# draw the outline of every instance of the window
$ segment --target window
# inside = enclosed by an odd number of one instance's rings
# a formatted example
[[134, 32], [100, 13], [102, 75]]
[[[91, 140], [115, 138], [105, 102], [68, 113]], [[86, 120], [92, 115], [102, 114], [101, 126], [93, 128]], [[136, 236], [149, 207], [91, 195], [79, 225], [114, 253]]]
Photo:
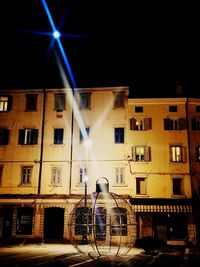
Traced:
[[200, 106], [198, 104], [196, 107], [196, 112], [199, 113], [200, 111]]
[[184, 118], [177, 118], [179, 119], [175, 118], [173, 119], [171, 118], [165, 118], [164, 121], [164, 129], [167, 130], [181, 130], [186, 129], [186, 119]]
[[91, 100], [91, 93], [80, 93], [80, 101], [79, 105], [80, 109], [88, 109], [90, 108]]
[[63, 144], [63, 137], [64, 129], [62, 128], [55, 128], [54, 131], [54, 144]]
[[19, 135], [18, 144], [26, 145], [37, 144], [38, 142], [38, 129], [20, 129], [19, 131]]
[[197, 146], [196, 149], [196, 161], [199, 162], [200, 162], [200, 146]]
[[23, 166], [21, 169], [21, 185], [26, 185], [31, 184], [31, 180], [32, 168], [34, 167], [30, 166]]
[[172, 187], [173, 191], [173, 195], [183, 195], [183, 179], [181, 178], [173, 178], [172, 181], [172, 185], [173, 189]]
[[169, 106], [169, 112], [177, 112], [178, 110], [176, 105], [173, 105]]
[[119, 207], [115, 208], [112, 208], [111, 211], [111, 230], [111, 236], [127, 236], [127, 210], [124, 208]]
[[125, 168], [123, 167], [117, 167], [116, 169], [115, 167], [116, 175], [116, 183], [119, 184], [124, 184], [125, 180]]
[[85, 128], [80, 130], [80, 143], [81, 143], [88, 138], [89, 134], [89, 127]]
[[114, 95], [114, 108], [124, 108], [125, 106], [125, 94], [123, 93], [117, 93], [115, 94]]
[[177, 145], [173, 146], [170, 146], [170, 161], [173, 162], [185, 162], [185, 157], [186, 159], [185, 155], [186, 151], [185, 153], [185, 148], [179, 145], [175, 146]]
[[6, 112], [10, 110], [11, 110], [12, 98], [11, 96], [0, 96], [0, 112]]
[[25, 207], [21, 208], [18, 208], [17, 211], [17, 216], [16, 229], [16, 233], [18, 234], [27, 235], [31, 235], [32, 233], [32, 228], [33, 212], [33, 208]]
[[3, 167], [4, 166], [0, 165], [0, 187], [2, 185], [2, 181], [3, 173]]
[[27, 94], [26, 97], [26, 111], [36, 111], [37, 107], [37, 94]]
[[199, 131], [200, 129], [200, 118], [198, 117], [194, 118], [192, 118], [192, 130], [195, 131]]
[[57, 185], [61, 185], [61, 184], [62, 168], [60, 167], [52, 167], [51, 178], [51, 185], [55, 186]]
[[143, 106], [135, 106], [135, 113], [143, 113]]
[[151, 148], [148, 146], [134, 146], [130, 149], [132, 149], [132, 160], [134, 161], [143, 162], [147, 162], [151, 161]]
[[80, 235], [84, 236], [88, 234], [88, 233], [91, 234], [92, 232], [92, 208], [84, 207], [79, 207], [81, 208], [76, 208], [75, 217], [75, 235]]
[[139, 195], [145, 195], [146, 193], [146, 178], [142, 177], [137, 177], [136, 180], [136, 194]]
[[85, 181], [85, 176], [87, 176], [87, 169], [85, 168], [80, 168], [80, 183], [84, 183]]
[[102, 207], [97, 207], [96, 210], [96, 219], [95, 217], [96, 221], [95, 230], [96, 240], [105, 240], [106, 238], [106, 209]]
[[144, 130], [148, 130], [152, 129], [152, 119], [150, 118], [140, 118], [142, 119], [136, 118], [131, 118], [130, 121], [130, 130], [135, 130], [139, 131]]
[[55, 110], [57, 111], [61, 111], [65, 110], [66, 96], [65, 94], [55, 94]]
[[123, 144], [124, 142], [124, 128], [115, 128], [115, 134], [114, 139], [115, 137], [115, 143], [118, 144]]
[[0, 145], [8, 145], [9, 137], [9, 130], [4, 128], [1, 128], [0, 131]]

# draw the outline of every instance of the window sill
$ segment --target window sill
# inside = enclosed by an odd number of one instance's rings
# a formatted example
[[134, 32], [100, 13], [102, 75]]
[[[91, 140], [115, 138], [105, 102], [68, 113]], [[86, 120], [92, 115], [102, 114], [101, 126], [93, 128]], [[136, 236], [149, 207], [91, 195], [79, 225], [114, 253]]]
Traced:
[[129, 185], [125, 184], [121, 183], [122, 184], [119, 183], [114, 184], [112, 187], [127, 187]]
[[49, 187], [62, 187], [62, 185], [60, 184], [50, 184]]
[[145, 198], [143, 197], [149, 198], [149, 195], [145, 194], [137, 194], [132, 197], [141, 198]]
[[32, 185], [30, 184], [19, 184], [18, 187], [32, 187]]
[[65, 144], [50, 144], [50, 146], [54, 147], [61, 146], [65, 146]]
[[176, 198], [180, 199], [187, 198], [187, 196], [185, 195], [171, 195], [172, 198]]

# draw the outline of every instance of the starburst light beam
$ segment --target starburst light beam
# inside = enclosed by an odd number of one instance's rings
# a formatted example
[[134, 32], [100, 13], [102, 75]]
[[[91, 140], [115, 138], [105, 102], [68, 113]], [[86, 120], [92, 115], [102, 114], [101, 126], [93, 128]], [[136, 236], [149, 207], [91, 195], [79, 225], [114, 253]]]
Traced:
[[[63, 48], [63, 46], [61, 42], [60, 38], [56, 38], [54, 37], [57, 42], [59, 48], [64, 62], [68, 72], [71, 83], [73, 88], [77, 88], [75, 81], [74, 76], [70, 67], [70, 65], [65, 52]], [[55, 26], [54, 22], [49, 9], [47, 4], [45, 0], [41, 0], [46, 13], [49, 20], [49, 22], [52, 28], [53, 34], [58, 31]]]

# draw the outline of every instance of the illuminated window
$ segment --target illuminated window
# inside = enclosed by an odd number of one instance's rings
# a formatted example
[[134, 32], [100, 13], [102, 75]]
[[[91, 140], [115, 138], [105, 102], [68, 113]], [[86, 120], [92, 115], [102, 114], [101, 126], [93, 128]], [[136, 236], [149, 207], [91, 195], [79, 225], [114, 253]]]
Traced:
[[151, 148], [148, 146], [132, 146], [132, 160], [135, 161], [142, 162], [146, 162], [151, 161]]
[[185, 148], [179, 145], [178, 146], [174, 145], [176, 146], [170, 146], [170, 161], [173, 162], [185, 162]]
[[55, 107], [54, 107], [56, 111], [61, 111], [65, 110], [66, 96], [65, 94], [55, 94], [55, 100], [54, 98], [55, 102], [54, 100]]
[[20, 129], [19, 131], [19, 135], [18, 144], [27, 145], [37, 144], [38, 140], [38, 129]]
[[54, 131], [54, 144], [63, 144], [63, 137], [64, 129], [62, 128], [55, 128]]
[[79, 94], [80, 98], [80, 102], [79, 105], [80, 109], [88, 109], [90, 108], [91, 100], [91, 93], [81, 93]]
[[26, 111], [36, 111], [37, 107], [37, 94], [27, 94], [26, 97]]
[[115, 133], [115, 137], [114, 135], [115, 139], [115, 143], [118, 144], [123, 144], [124, 142], [124, 128], [116, 128], [114, 129]]
[[31, 180], [32, 168], [34, 167], [30, 166], [23, 166], [21, 169], [21, 185], [24, 185], [31, 184]]
[[116, 169], [115, 167], [116, 175], [116, 183], [119, 184], [124, 184], [125, 180], [125, 168], [123, 167], [117, 167]]
[[0, 131], [0, 145], [8, 145], [9, 137], [9, 130], [4, 128], [1, 128]]
[[164, 129], [167, 130], [181, 130], [186, 129], [186, 119], [184, 118], [165, 118], [164, 121]]
[[78, 207], [80, 208], [76, 208], [75, 217], [75, 235], [81, 235], [83, 236], [88, 234], [89, 232], [91, 235], [92, 231], [92, 208], [84, 207]]
[[131, 118], [130, 121], [130, 130], [135, 130], [139, 131], [144, 130], [148, 130], [152, 129], [152, 119], [150, 118]]
[[125, 94], [123, 93], [115, 93], [114, 96], [114, 108], [124, 108], [125, 106]]
[[142, 177], [137, 177], [136, 180], [136, 194], [141, 195], [145, 195], [146, 193], [146, 178]]
[[183, 195], [183, 179], [181, 178], [174, 178], [173, 177], [172, 182], [173, 195]]
[[11, 109], [12, 97], [10, 96], [0, 96], [0, 112], [6, 112], [10, 110]]
[[111, 211], [111, 236], [127, 236], [127, 210], [124, 208], [118, 207], [116, 208], [112, 208]]
[[62, 173], [62, 168], [60, 167], [52, 167], [51, 172], [51, 185], [56, 186], [61, 185]]

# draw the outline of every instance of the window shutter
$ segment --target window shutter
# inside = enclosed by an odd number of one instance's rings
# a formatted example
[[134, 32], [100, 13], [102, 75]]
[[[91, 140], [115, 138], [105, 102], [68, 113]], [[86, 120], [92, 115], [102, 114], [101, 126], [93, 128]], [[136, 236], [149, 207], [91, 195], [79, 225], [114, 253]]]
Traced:
[[25, 130], [23, 129], [19, 129], [18, 143], [19, 144], [24, 144], [25, 134]]
[[192, 124], [192, 130], [197, 130], [197, 128], [196, 125], [197, 127], [196, 122], [196, 118], [192, 118], [191, 122]]
[[32, 144], [37, 144], [38, 142], [38, 129], [33, 129], [32, 132], [32, 141], [31, 139], [32, 143], [31, 141]]
[[130, 121], [130, 130], [135, 130], [136, 128], [136, 119], [135, 118], [131, 118]]
[[182, 130], [185, 129], [186, 129], [186, 119], [184, 118], [179, 118], [178, 121], [178, 129]]
[[9, 139], [9, 130], [8, 129], [4, 129], [3, 132], [3, 143], [6, 145], [8, 145]]
[[169, 118], [165, 118], [164, 121], [164, 130], [170, 130], [170, 119]]
[[152, 119], [150, 118], [144, 118], [144, 130], [148, 130], [152, 129]]
[[132, 161], [136, 161], [136, 152], [135, 154], [136, 150], [135, 152], [135, 146], [132, 146], [131, 149], [132, 157]]
[[144, 149], [144, 161], [149, 162], [147, 161], [151, 161], [151, 150], [149, 146], [145, 146]]
[[187, 162], [186, 151], [186, 147], [181, 147], [181, 150], [182, 162], [185, 163]]
[[8, 96], [8, 109], [6, 110], [10, 111], [12, 107], [12, 101], [13, 97], [12, 96]]

